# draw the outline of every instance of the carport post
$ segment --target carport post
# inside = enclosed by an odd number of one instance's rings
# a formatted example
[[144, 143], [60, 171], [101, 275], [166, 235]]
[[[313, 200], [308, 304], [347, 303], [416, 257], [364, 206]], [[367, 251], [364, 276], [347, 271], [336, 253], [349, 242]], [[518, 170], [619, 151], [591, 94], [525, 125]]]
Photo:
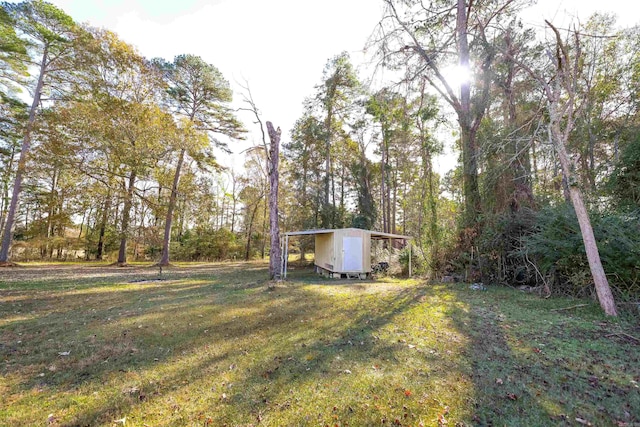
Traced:
[[413, 276], [412, 275], [412, 245], [410, 241], [408, 242], [409, 248], [409, 277]]
[[286, 278], [288, 263], [288, 234], [285, 234], [285, 241], [284, 246], [285, 244], [284, 255], [284, 274], [283, 279], [287, 279]]
[[280, 238], [281, 254], [282, 258], [281, 260], [281, 264], [280, 269], [281, 267], [281, 272], [280, 277], [283, 278], [284, 278], [284, 258], [285, 254], [284, 251], [284, 239], [282, 235]]

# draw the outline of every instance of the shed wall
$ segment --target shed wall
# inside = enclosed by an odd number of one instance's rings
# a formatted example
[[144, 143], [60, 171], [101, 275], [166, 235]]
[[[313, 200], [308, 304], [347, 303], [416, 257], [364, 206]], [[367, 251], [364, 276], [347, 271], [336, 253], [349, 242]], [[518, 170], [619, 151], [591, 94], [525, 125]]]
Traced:
[[335, 271], [336, 266], [334, 242], [334, 233], [315, 234], [315, 265], [330, 271]]
[[[345, 268], [345, 256], [344, 237], [360, 238], [363, 243], [365, 239], [363, 231], [358, 229], [339, 229], [334, 232], [336, 260], [335, 264], [336, 266], [334, 271], [342, 273], [351, 272], [349, 273], [358, 272], [356, 273], [363, 272], [362, 265], [357, 269], [349, 269], [348, 272]], [[361, 243], [360, 248], [361, 252], [365, 248]], [[360, 257], [364, 258], [364, 252], [360, 253]]]

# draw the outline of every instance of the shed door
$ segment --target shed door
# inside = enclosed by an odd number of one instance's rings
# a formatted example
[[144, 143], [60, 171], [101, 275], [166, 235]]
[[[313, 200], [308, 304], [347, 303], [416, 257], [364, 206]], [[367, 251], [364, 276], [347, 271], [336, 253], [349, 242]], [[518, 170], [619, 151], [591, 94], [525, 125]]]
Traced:
[[345, 236], [343, 239], [343, 271], [349, 272], [350, 271], [354, 271], [358, 272], [362, 271], [363, 255], [362, 237], [353, 237]]

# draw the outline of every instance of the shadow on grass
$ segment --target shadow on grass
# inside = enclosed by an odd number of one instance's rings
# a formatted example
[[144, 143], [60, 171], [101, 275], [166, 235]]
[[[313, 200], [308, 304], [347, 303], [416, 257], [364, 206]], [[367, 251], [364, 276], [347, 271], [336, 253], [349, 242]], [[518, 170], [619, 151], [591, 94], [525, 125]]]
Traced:
[[[618, 394], [634, 391], [604, 378], [601, 371], [596, 372], [602, 388], [573, 387], [572, 381], [587, 379], [576, 361], [587, 356], [593, 371], [602, 360], [580, 348], [546, 356], [571, 332], [558, 314], [544, 316], [540, 305], [522, 306], [522, 298], [508, 299], [500, 292], [475, 293], [462, 286], [430, 286], [402, 283], [337, 282], [315, 278], [303, 271], [293, 274], [291, 282], [266, 291], [266, 266], [249, 264], [197, 271], [188, 276], [177, 273], [168, 280], [146, 284], [130, 283], [130, 277], [90, 285], [68, 281], [39, 290], [27, 289], [1, 293], [0, 322], [2, 377], [0, 392], [8, 398], [0, 413], [9, 425], [41, 425], [52, 412], [62, 425], [107, 425], [126, 414], [128, 425], [381, 425], [437, 425], [447, 418], [474, 425], [553, 425], [592, 415], [584, 407], [566, 400], [604, 398], [608, 409], [625, 399]], [[627, 412], [640, 408], [637, 396], [626, 396]], [[535, 341], [544, 336], [547, 348]], [[527, 320], [536, 326], [521, 329]]]
[[[416, 302], [415, 292], [403, 292], [384, 302], [390, 309], [379, 315], [370, 316], [353, 307], [350, 319], [338, 317], [334, 320], [323, 318], [322, 312], [331, 312], [333, 301], [316, 293], [293, 287], [268, 296], [269, 304], [256, 310], [255, 301], [244, 307], [236, 301], [220, 309], [237, 311], [251, 307], [252, 313], [218, 325], [218, 331], [210, 335], [210, 341], [219, 347], [218, 351], [208, 352], [203, 342], [193, 342], [188, 353], [203, 355], [193, 357], [185, 363], [173, 364], [177, 368], [163, 374], [162, 382], [167, 384], [186, 383], [189, 390], [206, 389], [206, 401], [199, 404], [213, 425], [230, 424], [234, 425], [262, 421], [268, 424], [269, 416], [275, 412], [276, 419], [271, 420], [272, 425], [283, 423], [282, 410], [295, 406], [296, 399], [309, 399], [309, 396], [296, 396], [296, 390], [300, 390], [302, 383], [314, 382], [317, 390], [320, 394], [330, 378], [336, 388], [335, 378], [350, 376], [342, 365], [351, 366], [358, 354], [365, 354], [367, 358], [388, 357], [392, 355], [391, 349], [381, 346], [371, 353], [372, 332]], [[79, 414], [71, 424], [88, 420], [104, 420], [104, 415], [114, 413], [116, 409], [123, 410], [119, 404], [101, 407]], [[317, 408], [318, 413], [306, 421], [315, 422], [335, 416], [336, 409]], [[177, 416], [158, 424], [195, 423], [194, 414]], [[306, 407], [303, 413], [289, 414], [291, 425], [300, 425], [310, 415]], [[309, 325], [309, 316], [318, 316], [322, 323], [317, 326]], [[162, 393], [157, 387], [152, 387], [151, 395], [161, 397]], [[190, 395], [192, 391], [174, 392], [179, 395]], [[149, 406], [154, 397], [147, 397], [145, 404]], [[228, 365], [220, 365], [221, 361], [232, 362]], [[130, 406], [139, 404], [134, 399]], [[162, 400], [160, 406], [167, 403]]]
[[[393, 361], [394, 346], [376, 344], [375, 333], [392, 319], [420, 302], [425, 291], [415, 288], [404, 290], [379, 298], [373, 294], [363, 303], [350, 301], [350, 295], [334, 296], [332, 292], [365, 292], [367, 287], [322, 282], [323, 292], [307, 288], [314, 285], [292, 285], [268, 293], [257, 279], [266, 273], [259, 268], [256, 275], [240, 274], [233, 269], [208, 281], [161, 282], [146, 286], [109, 284], [72, 290], [50, 291], [14, 301], [20, 309], [3, 311], [2, 341], [22, 344], [2, 348], [2, 358], [10, 361], [1, 369], [8, 380], [6, 390], [16, 405], [31, 406], [38, 395], [60, 398], [56, 408], [44, 408], [63, 412], [74, 406], [74, 402], [65, 402], [64, 395], [101, 392], [107, 396], [86, 400], [82, 409], [63, 422], [69, 425], [90, 425], [108, 422], [122, 413], [136, 412], [136, 407], [145, 406], [137, 412], [142, 419], [155, 406], [169, 406], [165, 395], [189, 397], [195, 390], [206, 389], [201, 406], [218, 422], [252, 422], [263, 417], [277, 405], [291, 405], [283, 394], [301, 382], [318, 381], [318, 388], [326, 378], [347, 377], [352, 362]], [[336, 301], [345, 310], [336, 312]], [[70, 351], [69, 356], [59, 356], [62, 351]]]
[[549, 425], [632, 425], [640, 420], [640, 394], [632, 382], [619, 376], [625, 374], [632, 379], [640, 373], [640, 359], [634, 350], [628, 345], [629, 356], [625, 355], [624, 346], [613, 345], [603, 328], [608, 328], [601, 314], [581, 316], [549, 311], [549, 305], [559, 302], [542, 300], [510, 290], [490, 288], [490, 292], [473, 294], [469, 289], [457, 288], [458, 298], [469, 301], [470, 310], [462, 311], [454, 307], [450, 315], [460, 330], [468, 331], [473, 384], [477, 392], [473, 420], [474, 425], [544, 426]]

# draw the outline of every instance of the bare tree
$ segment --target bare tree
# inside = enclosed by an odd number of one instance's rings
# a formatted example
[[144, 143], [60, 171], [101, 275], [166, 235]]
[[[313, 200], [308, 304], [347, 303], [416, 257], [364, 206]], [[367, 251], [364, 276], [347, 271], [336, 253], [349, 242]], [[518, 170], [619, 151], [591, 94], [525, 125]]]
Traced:
[[571, 50], [564, 41], [558, 29], [549, 22], [545, 21], [553, 32], [555, 40], [553, 50], [547, 51], [551, 64], [552, 75], [550, 79], [542, 73], [536, 72], [522, 62], [518, 63], [540, 84], [547, 102], [550, 122], [549, 127], [552, 141], [559, 158], [564, 178], [568, 186], [569, 197], [576, 213], [591, 272], [600, 304], [607, 315], [612, 316], [617, 316], [616, 305], [602, 265], [597, 245], [590, 220], [577, 179], [574, 173], [576, 166], [566, 150], [567, 143], [575, 125], [575, 118], [582, 105], [577, 94], [577, 85], [583, 64], [579, 32], [575, 29], [569, 32], [575, 42]]
[[269, 202], [270, 240], [271, 247], [270, 252], [269, 273], [271, 279], [279, 278], [281, 273], [281, 262], [282, 256], [279, 241], [279, 227], [278, 216], [279, 212], [278, 205], [279, 173], [279, 151], [281, 132], [279, 127], [276, 131], [271, 122], [267, 121], [266, 124], [270, 141], [269, 156], [268, 160], [269, 164], [269, 181], [270, 185]]
[[270, 279], [279, 278], [281, 273], [282, 257], [280, 245], [278, 214], [279, 160], [279, 151], [281, 132], [280, 128], [275, 129], [270, 121], [265, 122], [271, 145], [267, 146], [265, 130], [260, 114], [247, 83], [245, 82], [244, 88], [245, 92], [244, 102], [248, 104], [248, 108], [242, 109], [253, 114], [255, 118], [255, 123], [259, 126], [262, 137], [262, 148], [266, 154], [267, 172], [270, 186], [269, 191], [269, 213], [270, 235], [270, 258], [269, 273]]

